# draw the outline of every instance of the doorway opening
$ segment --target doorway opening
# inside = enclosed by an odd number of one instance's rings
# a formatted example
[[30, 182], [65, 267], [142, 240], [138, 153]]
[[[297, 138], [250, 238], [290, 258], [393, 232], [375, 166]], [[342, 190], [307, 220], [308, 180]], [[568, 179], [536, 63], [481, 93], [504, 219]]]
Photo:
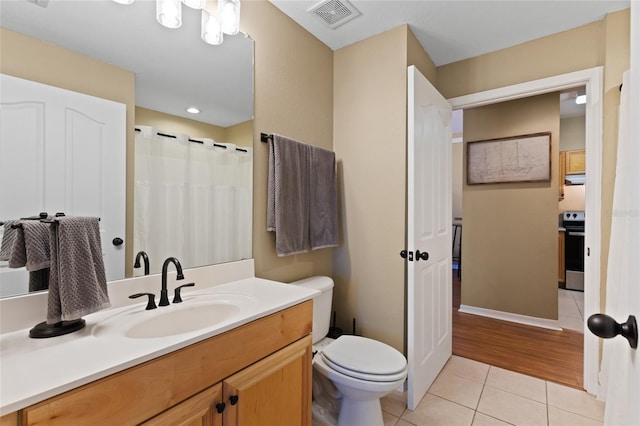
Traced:
[[[450, 99], [449, 100], [455, 110], [463, 109], [492, 104], [542, 94], [566, 90], [584, 86], [587, 99], [585, 110], [585, 147], [590, 153], [586, 159], [585, 214], [590, 218], [585, 227], [585, 245], [586, 249], [584, 278], [584, 318], [597, 312], [600, 304], [600, 209], [601, 167], [602, 137], [601, 131], [602, 121], [602, 68], [598, 67], [590, 69], [515, 85]], [[584, 336], [584, 355], [583, 385], [587, 392], [594, 394], [597, 390], [598, 364], [598, 340], [587, 332]]]

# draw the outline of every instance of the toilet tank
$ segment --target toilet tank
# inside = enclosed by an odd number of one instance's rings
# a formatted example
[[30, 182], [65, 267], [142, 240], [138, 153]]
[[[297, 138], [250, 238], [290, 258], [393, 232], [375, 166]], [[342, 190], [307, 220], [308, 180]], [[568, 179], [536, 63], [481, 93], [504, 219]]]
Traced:
[[313, 298], [313, 323], [312, 342], [316, 343], [326, 336], [329, 331], [331, 314], [333, 281], [330, 277], [324, 276], [316, 276], [292, 282], [291, 284], [298, 285], [320, 291], [321, 294]]

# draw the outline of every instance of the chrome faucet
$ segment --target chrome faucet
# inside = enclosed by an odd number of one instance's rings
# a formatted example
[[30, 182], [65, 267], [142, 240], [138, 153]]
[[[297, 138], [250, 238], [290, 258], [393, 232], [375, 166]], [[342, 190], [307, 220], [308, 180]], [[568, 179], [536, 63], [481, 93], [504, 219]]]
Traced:
[[149, 260], [148, 256], [145, 251], [140, 251], [136, 254], [135, 261], [133, 266], [134, 268], [138, 268], [141, 266], [140, 262], [140, 258], [142, 257], [144, 264], [144, 275], [149, 275], [150, 271]]
[[174, 257], [169, 257], [164, 261], [162, 269], [162, 288], [161, 290], [159, 306], [166, 306], [170, 304], [168, 297], [167, 286], [167, 272], [169, 264], [172, 263], [175, 265], [177, 272], [176, 280], [183, 280], [184, 278], [181, 265], [179, 261]]

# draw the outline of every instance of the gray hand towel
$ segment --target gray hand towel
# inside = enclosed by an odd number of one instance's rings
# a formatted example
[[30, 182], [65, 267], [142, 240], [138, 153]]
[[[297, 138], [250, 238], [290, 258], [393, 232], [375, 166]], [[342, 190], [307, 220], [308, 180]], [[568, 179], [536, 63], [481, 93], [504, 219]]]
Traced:
[[8, 259], [10, 268], [19, 268], [24, 266], [29, 273], [29, 291], [36, 291], [48, 289], [50, 257], [49, 236], [49, 225], [38, 220], [23, 220], [13, 222], [20, 227], [13, 228], [13, 243], [9, 253]]
[[309, 146], [309, 163], [310, 181], [309, 190], [310, 216], [309, 225], [310, 243], [312, 250], [338, 246], [338, 223], [335, 166], [335, 153], [318, 147]]
[[37, 271], [49, 267], [50, 261], [49, 234], [49, 225], [38, 220], [25, 220], [19, 222], [20, 227], [15, 228], [16, 232], [9, 260], [9, 267], [14, 268], [25, 266], [28, 271]]
[[0, 261], [8, 261], [10, 257], [12, 249], [17, 233], [17, 229], [12, 227], [12, 225], [16, 225], [20, 221], [14, 220], [8, 220], [4, 222], [3, 229], [3, 236], [2, 241], [0, 247]]
[[309, 201], [308, 194], [309, 178], [308, 146], [292, 139], [274, 133], [270, 148], [268, 188], [267, 229], [276, 233], [276, 251], [278, 256], [286, 256], [305, 252], [309, 250]]
[[51, 264], [48, 305], [47, 323], [56, 323], [62, 320], [72, 320], [77, 319], [85, 315], [111, 306], [108, 295], [106, 278], [101, 245], [99, 225], [99, 219], [94, 217], [77, 217], [67, 216], [54, 219], [58, 222], [50, 226]]

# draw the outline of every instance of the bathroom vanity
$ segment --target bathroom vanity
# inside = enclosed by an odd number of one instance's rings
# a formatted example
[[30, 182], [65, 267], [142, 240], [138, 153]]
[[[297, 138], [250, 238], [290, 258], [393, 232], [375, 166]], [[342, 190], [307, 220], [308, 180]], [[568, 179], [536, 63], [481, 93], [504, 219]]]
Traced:
[[[120, 324], [133, 329], [138, 318], [159, 315], [153, 319], [162, 322], [162, 308], [144, 312], [144, 304], [116, 308], [87, 317], [87, 329], [65, 336], [49, 339], [29, 339], [20, 332], [3, 335], [2, 416], [0, 426], [129, 424], [160, 425], [188, 424], [193, 425], [311, 425], [311, 373], [312, 291], [256, 278], [249, 278], [216, 286], [201, 292], [188, 293], [184, 303], [176, 309], [190, 309], [203, 299], [235, 293], [241, 295], [252, 294], [260, 303], [236, 318], [198, 331], [163, 337], [139, 338], [118, 331]], [[37, 356], [42, 362], [29, 367]], [[51, 371], [49, 375], [46, 370], [56, 368], [69, 372]], [[22, 367], [22, 372], [11, 371]], [[40, 382], [32, 386], [27, 382]]]

